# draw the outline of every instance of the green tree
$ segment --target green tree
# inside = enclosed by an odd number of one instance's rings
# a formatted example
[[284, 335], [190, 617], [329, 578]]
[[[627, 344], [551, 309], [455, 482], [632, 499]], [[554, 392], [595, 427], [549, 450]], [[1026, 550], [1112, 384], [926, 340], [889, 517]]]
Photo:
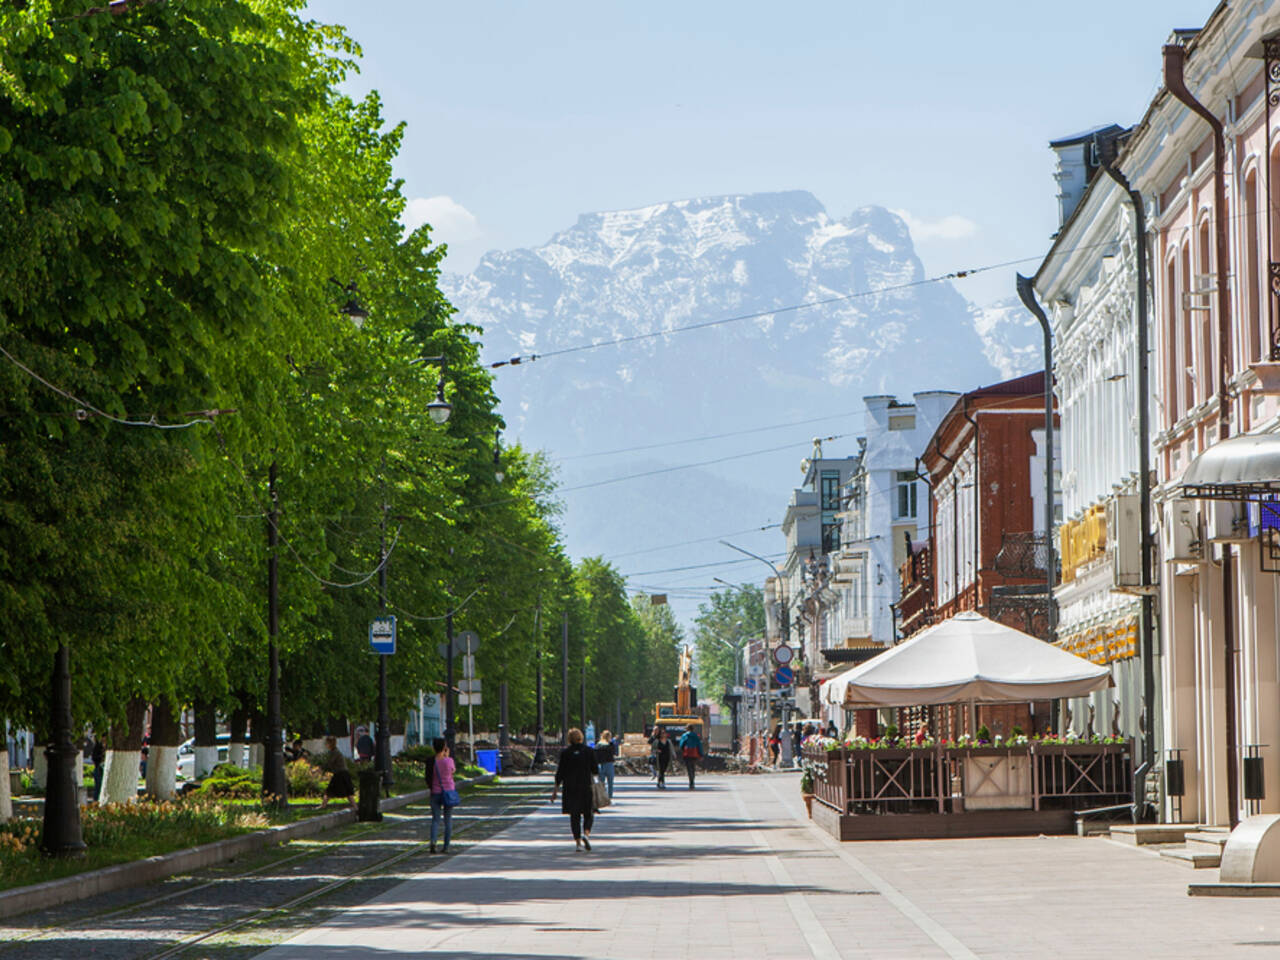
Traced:
[[706, 692], [702, 695], [723, 702], [724, 690], [735, 683], [735, 651], [747, 638], [764, 636], [765, 620], [762, 589], [754, 584], [741, 584], [712, 594], [709, 602], [700, 604], [698, 616], [695, 620], [694, 638], [701, 684]]

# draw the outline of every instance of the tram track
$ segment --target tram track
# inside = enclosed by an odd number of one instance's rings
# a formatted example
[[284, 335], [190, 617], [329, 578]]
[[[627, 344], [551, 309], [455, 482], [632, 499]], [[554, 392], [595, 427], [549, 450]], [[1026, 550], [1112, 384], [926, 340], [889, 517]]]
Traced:
[[[338, 839], [318, 844], [308, 843], [308, 848], [237, 873], [211, 877], [153, 897], [46, 925], [25, 935], [6, 935], [0, 947], [0, 958], [23, 955], [25, 949], [67, 938], [68, 933], [105, 929], [105, 925], [133, 915], [152, 917], [159, 905], [188, 898], [197, 903], [200, 893], [278, 874], [281, 879], [291, 878], [283, 869], [309, 860], [318, 862], [356, 844], [379, 841], [403, 842], [397, 835], [420, 835], [421, 825], [430, 821], [430, 811], [403, 815], [389, 827], [385, 822], [355, 830]], [[154, 953], [139, 952], [131, 956], [153, 960], [179, 955], [201, 943], [319, 899], [361, 879], [367, 878], [425, 851], [430, 841], [424, 839], [386, 856], [362, 863], [359, 867], [279, 903], [264, 905], [209, 929], [194, 932]], [[517, 795], [487, 814], [477, 811], [475, 819], [454, 829], [453, 838], [463, 837], [483, 827], [502, 822], [518, 820], [537, 807], [541, 792], [517, 781], [505, 786], [517, 788]], [[416, 804], [402, 810], [415, 810]]]

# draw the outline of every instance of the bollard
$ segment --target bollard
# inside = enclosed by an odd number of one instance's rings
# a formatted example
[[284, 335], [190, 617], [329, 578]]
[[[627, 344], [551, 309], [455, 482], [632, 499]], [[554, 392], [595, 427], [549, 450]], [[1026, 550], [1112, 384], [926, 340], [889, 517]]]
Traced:
[[359, 794], [357, 818], [361, 822], [380, 822], [382, 818], [379, 795], [381, 789], [379, 773], [374, 769], [359, 770]]

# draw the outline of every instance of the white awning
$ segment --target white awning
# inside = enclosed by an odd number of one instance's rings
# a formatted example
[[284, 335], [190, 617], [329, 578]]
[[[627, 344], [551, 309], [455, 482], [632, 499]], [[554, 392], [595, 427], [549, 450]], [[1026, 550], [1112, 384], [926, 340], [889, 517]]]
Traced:
[[1017, 702], [1082, 696], [1110, 685], [1109, 670], [1034, 637], [968, 611], [925, 630], [901, 644], [827, 682], [823, 687], [822, 701], [848, 708], [906, 706], [966, 702]]
[[1197, 498], [1239, 500], [1280, 495], [1280, 434], [1266, 433], [1262, 434], [1242, 434], [1214, 444], [1193, 460], [1178, 482], [1183, 488], [1184, 495]]

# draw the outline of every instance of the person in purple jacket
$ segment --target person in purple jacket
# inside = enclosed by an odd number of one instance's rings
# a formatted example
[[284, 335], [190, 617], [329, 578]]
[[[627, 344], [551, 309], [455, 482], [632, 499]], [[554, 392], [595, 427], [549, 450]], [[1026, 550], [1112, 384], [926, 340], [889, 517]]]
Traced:
[[434, 758], [428, 765], [427, 776], [430, 793], [430, 802], [432, 814], [430, 833], [430, 852], [435, 854], [439, 825], [442, 817], [444, 822], [443, 845], [443, 852], [448, 853], [451, 838], [452, 816], [452, 806], [446, 803], [445, 791], [456, 792], [454, 777], [455, 765], [446, 742], [443, 738], [435, 738], [433, 742]]

